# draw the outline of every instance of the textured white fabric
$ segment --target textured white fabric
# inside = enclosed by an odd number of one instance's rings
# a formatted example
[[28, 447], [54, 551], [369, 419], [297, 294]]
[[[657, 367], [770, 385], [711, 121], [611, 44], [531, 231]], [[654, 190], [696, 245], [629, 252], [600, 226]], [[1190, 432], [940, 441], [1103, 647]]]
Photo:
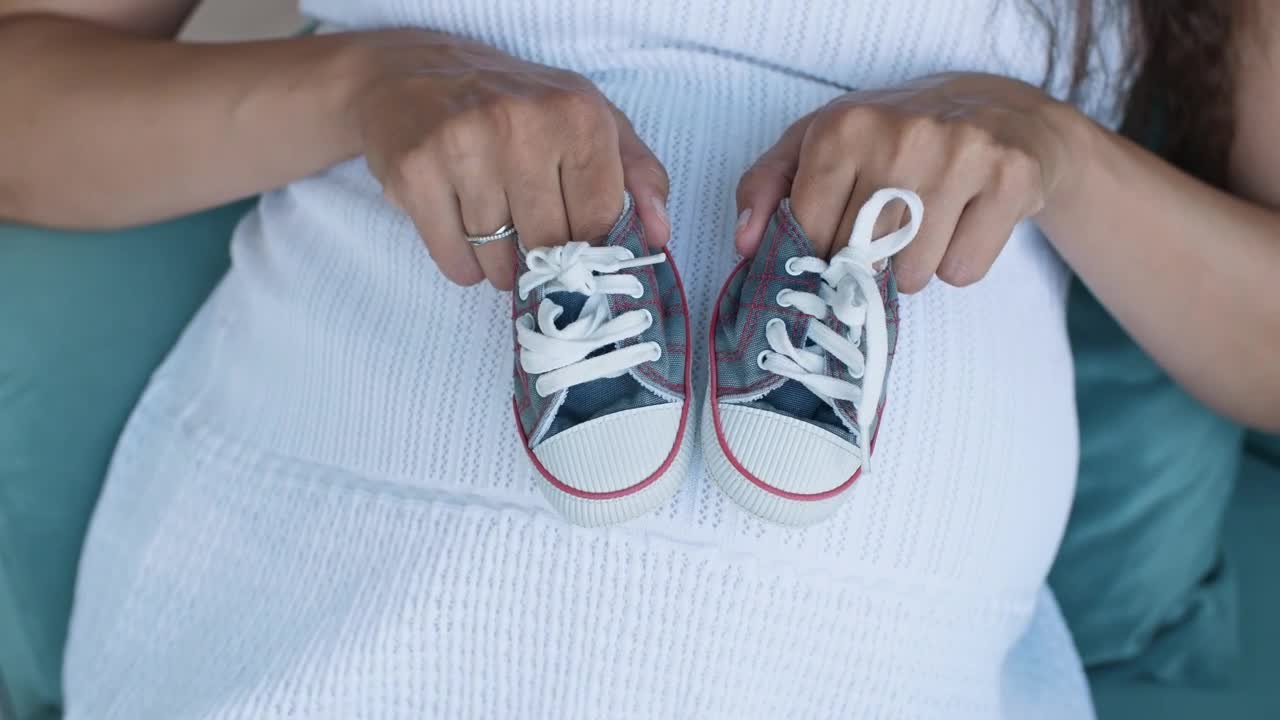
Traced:
[[[1091, 713], [1078, 663], [1044, 583], [1073, 494], [1076, 448], [1070, 357], [1064, 329], [1065, 269], [1032, 225], [1020, 226], [986, 280], [962, 291], [936, 284], [902, 302], [902, 325], [872, 477], [828, 523], [795, 531], [768, 525], [740, 510], [707, 480], [696, 454], [680, 493], [657, 511], [619, 528], [588, 530], [566, 526], [543, 499], [510, 417], [510, 298], [485, 287], [453, 287], [436, 271], [407, 219], [388, 205], [360, 159], [268, 194], [233, 238], [233, 268], [156, 375], [123, 436], [87, 540], [64, 673], [70, 718], [818, 718], [1080, 718]], [[1049, 36], [1027, 0], [689, 2], [685, 0], [308, 0], [303, 7], [333, 24], [426, 26], [476, 37], [518, 54], [586, 73], [629, 117], [671, 171], [673, 251], [690, 299], [698, 388], [705, 383], [705, 337], [713, 296], [732, 265], [733, 190], [739, 175], [794, 119], [847, 88], [881, 86], [941, 70], [984, 70], [1045, 81]], [[1096, 69], [1080, 94], [1085, 107], [1106, 123], [1117, 118], [1119, 83], [1102, 66], [1119, 66], [1124, 26], [1101, 13]], [[1063, 42], [1050, 88], [1063, 95], [1071, 42]]]

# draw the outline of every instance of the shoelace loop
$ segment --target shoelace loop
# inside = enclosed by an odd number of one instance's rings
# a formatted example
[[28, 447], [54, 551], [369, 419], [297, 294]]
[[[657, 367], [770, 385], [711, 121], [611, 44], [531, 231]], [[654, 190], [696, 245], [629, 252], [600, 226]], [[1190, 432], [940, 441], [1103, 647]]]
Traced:
[[[923, 204], [916, 193], [901, 189], [882, 189], [873, 194], [857, 215], [847, 246], [835, 254], [829, 262], [813, 256], [793, 257], [786, 262], [788, 274], [818, 273], [821, 280], [817, 294], [789, 289], [779, 292], [776, 301], [784, 307], [791, 306], [812, 317], [805, 337], [813, 344], [792, 345], [783, 320], [775, 317], [766, 322], [766, 339], [771, 350], [763, 351], [756, 361], [763, 370], [797, 381], [834, 408], [839, 399], [853, 402], [858, 423], [858, 438], [864, 470], [869, 457], [870, 427], [877, 409], [887, 368], [888, 340], [885, 308], [876, 279], [879, 265], [907, 246], [918, 232], [923, 214]], [[885, 207], [894, 200], [903, 200], [909, 209], [908, 225], [879, 238], [872, 239], [875, 222]], [[827, 354], [837, 359], [860, 384], [825, 374]], [[844, 336], [824, 323], [831, 315], [849, 328]], [[861, 341], [864, 330], [867, 340], [864, 348]]]
[[661, 348], [657, 342], [640, 343], [592, 356], [599, 348], [640, 335], [655, 322], [652, 313], [646, 309], [630, 310], [611, 319], [608, 296], [620, 294], [640, 298], [645, 288], [637, 277], [617, 272], [625, 269], [657, 264], [666, 261], [663, 253], [636, 258], [629, 249], [616, 246], [595, 247], [583, 242], [570, 242], [564, 245], [530, 250], [526, 256], [527, 271], [518, 277], [517, 292], [522, 300], [539, 287], [549, 292], [570, 292], [582, 294], [587, 298], [577, 318], [562, 328], [556, 325], [565, 308], [545, 296], [539, 304], [536, 319], [526, 314], [517, 319], [517, 341], [521, 348], [520, 365], [525, 372], [539, 375], [534, 387], [540, 396], [546, 397], [573, 386], [603, 378], [620, 376], [632, 368], [661, 357]]

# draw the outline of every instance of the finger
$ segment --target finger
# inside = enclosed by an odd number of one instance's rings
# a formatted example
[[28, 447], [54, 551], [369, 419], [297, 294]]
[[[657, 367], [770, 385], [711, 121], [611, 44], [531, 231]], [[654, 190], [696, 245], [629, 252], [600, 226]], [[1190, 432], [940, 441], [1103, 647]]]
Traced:
[[849, 205], [856, 179], [860, 173], [873, 177], [880, 176], [876, 169], [887, 165], [874, 143], [854, 149], [841, 136], [847, 137], [834, 122], [819, 118], [809, 128], [801, 148], [799, 164], [791, 192], [791, 206], [796, 218], [813, 243], [817, 257], [827, 257], [832, 249], [834, 238]]
[[451, 281], [464, 286], [474, 285], [484, 279], [485, 275], [470, 245], [465, 238], [465, 232], [458, 203], [453, 189], [444, 181], [431, 183], [421, 191], [399, 196], [399, 203], [408, 213], [437, 267]]
[[644, 142], [639, 138], [629, 120], [619, 111], [614, 110], [618, 131], [618, 148], [622, 169], [624, 186], [636, 202], [636, 209], [644, 229], [646, 240], [650, 248], [662, 248], [670, 241], [671, 233], [667, 204], [669, 192], [669, 177], [663, 165]]
[[474, 252], [487, 280], [497, 289], [505, 291], [514, 289], [516, 272], [516, 261], [514, 237], [494, 241], [475, 248]]
[[559, 179], [571, 238], [576, 241], [597, 242], [605, 236], [616, 222], [623, 206], [623, 176], [616, 131], [611, 122], [598, 130], [575, 139], [560, 160]]
[[964, 196], [957, 197], [936, 193], [928, 193], [922, 196], [924, 215], [920, 230], [910, 244], [896, 255], [892, 261], [898, 288], [905, 293], [913, 293], [922, 290], [933, 276], [947, 249], [960, 216], [969, 198]]
[[1043, 204], [1043, 197], [1038, 191], [1040, 176], [1039, 166], [1024, 155], [1015, 153], [1005, 155], [991, 167], [987, 180], [970, 199], [957, 223], [953, 237], [937, 271], [939, 278], [954, 286], [970, 285], [984, 277], [1007, 242], [1017, 223], [1039, 211]]
[[[493, 185], [485, 198], [459, 198], [464, 228], [469, 236], [490, 234], [512, 222], [505, 194], [500, 186]], [[474, 248], [474, 254], [488, 281], [499, 290], [511, 290], [514, 285], [516, 263], [513, 242], [509, 239], [491, 241]]]
[[[830, 252], [833, 254], [848, 244], [855, 220], [875, 192], [887, 186], [872, 180], [869, 173], [865, 175], [860, 174], [855, 180], [854, 187], [843, 216], [835, 233]], [[873, 239], [881, 237], [892, 232], [905, 224], [908, 210], [906, 204], [898, 200], [894, 200], [883, 208], [874, 225]]]
[[739, 253], [748, 257], [754, 255], [773, 213], [783, 198], [790, 194], [793, 180], [799, 163], [800, 149], [807, 129], [812, 119], [812, 115], [802, 118], [787, 129], [776, 144], [760, 156], [741, 178], [736, 191], [738, 218], [735, 228], [735, 245]]
[[937, 269], [939, 279], [953, 286], [962, 287], [970, 285], [980, 280], [985, 276], [1012, 234], [1013, 229], [1024, 216], [1020, 208], [1003, 201], [996, 193], [982, 193], [973, 199], [966, 207], [957, 223], [954, 235]]
[[539, 162], [511, 168], [506, 186], [506, 194], [513, 222], [519, 234], [519, 243], [526, 248], [532, 248], [563, 244], [571, 239], [571, 235], [560, 184], [559, 169], [553, 162]]
[[[492, 233], [511, 222], [510, 210], [502, 184], [500, 171], [495, 162], [488, 156], [476, 163], [454, 169], [453, 183], [465, 232], [470, 236], [478, 236]], [[489, 282], [500, 290], [510, 290], [514, 282], [515, 262], [511, 243], [504, 241], [495, 241], [474, 248], [474, 253]]]

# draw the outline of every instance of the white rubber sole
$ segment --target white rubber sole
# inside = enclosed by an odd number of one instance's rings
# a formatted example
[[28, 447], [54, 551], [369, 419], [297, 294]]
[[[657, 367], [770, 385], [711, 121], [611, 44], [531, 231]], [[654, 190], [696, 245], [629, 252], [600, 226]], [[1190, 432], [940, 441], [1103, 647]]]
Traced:
[[653, 511], [667, 503], [676, 492], [687, 476], [689, 463], [691, 458], [694, 432], [691, 427], [693, 418], [690, 412], [690, 421], [677, 441], [679, 448], [664, 472], [657, 478], [643, 488], [622, 496], [599, 500], [579, 497], [557, 488], [539, 473], [535, 482], [551, 506], [570, 522], [583, 527], [596, 527], [622, 523]]
[[808, 499], [792, 499], [762, 487], [739, 471], [721, 446], [712, 412], [712, 393], [708, 392], [703, 404], [699, 431], [705, 466], [709, 475], [727, 496], [746, 511], [766, 521], [787, 526], [805, 526], [815, 524], [829, 518], [847, 501], [857, 487], [856, 482], [840, 493], [827, 497]]

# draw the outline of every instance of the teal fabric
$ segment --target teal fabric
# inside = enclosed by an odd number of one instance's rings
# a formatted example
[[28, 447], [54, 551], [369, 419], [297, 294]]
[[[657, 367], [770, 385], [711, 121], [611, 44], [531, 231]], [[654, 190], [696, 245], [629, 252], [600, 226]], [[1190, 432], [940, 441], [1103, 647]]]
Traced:
[[1081, 461], [1075, 505], [1050, 580], [1087, 667], [1104, 667], [1111, 676], [1142, 678], [1161, 682], [1210, 685], [1226, 680], [1239, 654], [1237, 577], [1220, 539], [1239, 466], [1245, 431], [1193, 400], [1148, 357], [1077, 280], [1070, 293], [1069, 326], [1076, 362], [1077, 401], [1081, 432]]
[[[1226, 687], [1215, 688], [1170, 686], [1138, 681], [1107, 669], [1094, 670], [1089, 674], [1099, 720], [1204, 720], [1208, 718], [1226, 720], [1274, 720], [1280, 717], [1280, 684], [1275, 681], [1280, 662], [1280, 579], [1275, 559], [1275, 550], [1280, 544], [1280, 463], [1256, 452], [1244, 462], [1236, 494], [1228, 514], [1225, 535], [1227, 551], [1237, 569], [1240, 591], [1241, 655], [1237, 670]], [[1258, 437], [1258, 441], [1277, 443], [1276, 439]]]
[[1266, 435], [1259, 433], [1252, 433], [1247, 440], [1247, 446], [1252, 452], [1274, 464], [1280, 465], [1280, 435]]
[[197, 215], [144, 228], [104, 233], [63, 232], [0, 224], [0, 682], [13, 720], [54, 716], [60, 699], [60, 666], [80, 544], [116, 438], [146, 379], [228, 265], [228, 241], [235, 224], [252, 204], [242, 202]]

